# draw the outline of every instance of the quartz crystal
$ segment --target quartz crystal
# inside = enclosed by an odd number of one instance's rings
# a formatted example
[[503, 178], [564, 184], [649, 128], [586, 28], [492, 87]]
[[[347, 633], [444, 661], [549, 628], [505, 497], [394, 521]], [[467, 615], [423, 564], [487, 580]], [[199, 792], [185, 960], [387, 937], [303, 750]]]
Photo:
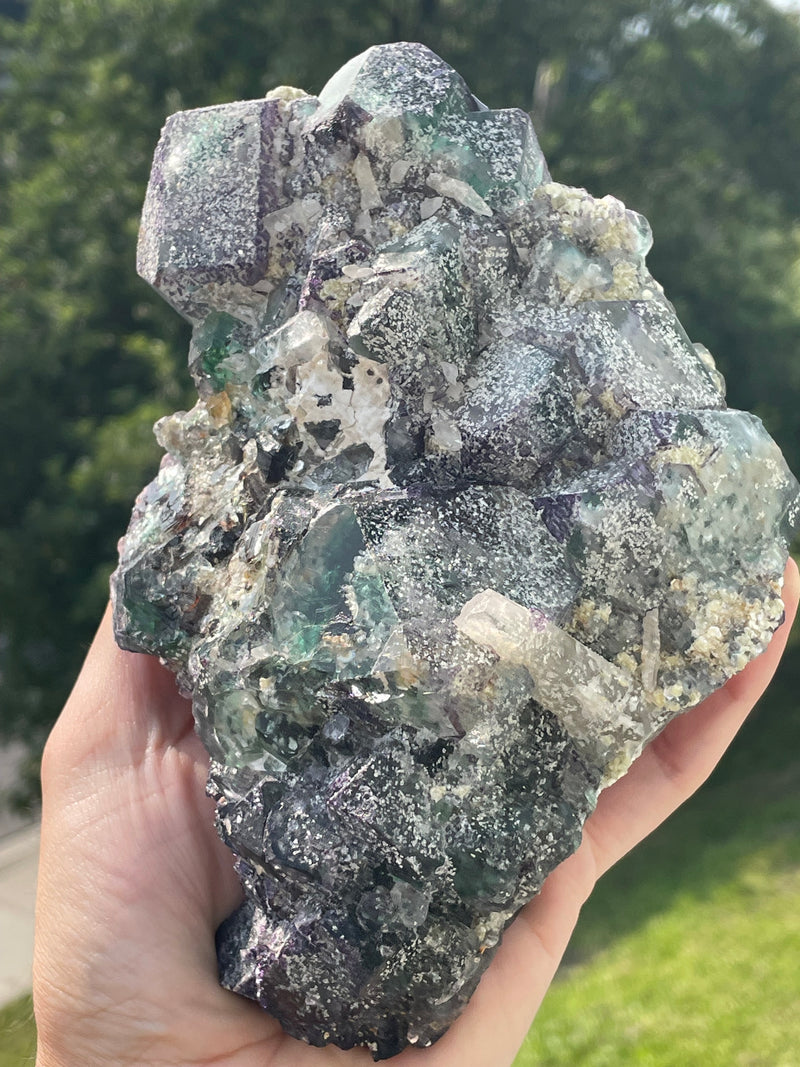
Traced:
[[217, 801], [217, 829], [235, 855], [245, 899], [217, 935], [221, 982], [273, 1012], [289, 1033], [314, 1044], [367, 1045], [377, 1059], [435, 1041], [462, 1010], [513, 916], [576, 845], [601, 788], [618, 778], [666, 721], [696, 704], [763, 650], [782, 617], [781, 580], [798, 514], [798, 486], [758, 418], [725, 407], [722, 380], [707, 349], [690, 341], [644, 262], [651, 240], [648, 222], [618, 201], [552, 182], [527, 114], [486, 108], [442, 60], [419, 44], [375, 46], [346, 65], [316, 97], [282, 86], [260, 99], [179, 113], [168, 119], [155, 155], [139, 243], [139, 273], [194, 325], [188, 362], [200, 397], [193, 409], [160, 419], [155, 434], [166, 451], [159, 474], [138, 498], [112, 582], [117, 640], [125, 648], [161, 656], [193, 699], [197, 728], [212, 758], [208, 789]]

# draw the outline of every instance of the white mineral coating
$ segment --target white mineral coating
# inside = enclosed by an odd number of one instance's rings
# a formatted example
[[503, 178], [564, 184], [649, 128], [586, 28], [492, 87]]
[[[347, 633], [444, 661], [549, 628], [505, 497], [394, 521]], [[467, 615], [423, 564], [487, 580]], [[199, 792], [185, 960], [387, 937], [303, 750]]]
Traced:
[[722, 380], [707, 349], [691, 343], [644, 261], [652, 239], [647, 222], [618, 201], [552, 183], [527, 114], [486, 109], [442, 60], [418, 44], [375, 47], [347, 64], [315, 98], [284, 85], [263, 99], [185, 112], [169, 118], [157, 149], [139, 237], [139, 272], [194, 325], [188, 363], [200, 396], [195, 408], [160, 419], [155, 432], [166, 453], [159, 475], [138, 498], [112, 583], [117, 639], [123, 647], [162, 656], [192, 696], [197, 728], [213, 759], [209, 780], [221, 836], [235, 853], [246, 900], [218, 932], [221, 980], [276, 1015], [289, 1032], [315, 1044], [367, 1045], [378, 1059], [437, 1039], [464, 1007], [509, 922], [557, 864], [575, 849], [599, 788], [616, 779], [668, 719], [695, 705], [763, 650], [782, 617], [781, 584], [789, 540], [798, 524], [798, 486], [758, 418], [725, 408]]

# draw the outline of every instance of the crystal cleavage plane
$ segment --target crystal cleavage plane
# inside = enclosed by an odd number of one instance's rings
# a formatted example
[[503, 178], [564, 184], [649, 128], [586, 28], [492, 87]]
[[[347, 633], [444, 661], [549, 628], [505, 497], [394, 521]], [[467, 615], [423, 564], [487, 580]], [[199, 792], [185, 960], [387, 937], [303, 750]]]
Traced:
[[421, 44], [374, 47], [342, 67], [316, 98], [283, 86], [260, 99], [179, 113], [168, 119], [157, 148], [140, 233], [138, 271], [194, 326], [189, 361], [200, 398], [194, 409], [160, 419], [155, 432], [166, 452], [159, 474], [138, 498], [112, 582], [116, 638], [123, 648], [161, 656], [192, 696], [197, 728], [212, 758], [208, 788], [217, 801], [217, 830], [235, 854], [245, 900], [217, 934], [221, 983], [274, 1013], [289, 1033], [315, 1045], [368, 1046], [377, 1060], [437, 1040], [462, 1010], [516, 912], [575, 847], [600, 789], [622, 775], [641, 749], [671, 718], [702, 700], [764, 649], [782, 616], [781, 584], [789, 540], [798, 523], [798, 486], [757, 417], [725, 407], [722, 380], [707, 350], [690, 342], [646, 264], [648, 222], [616, 201], [552, 182], [527, 114], [482, 106], [457, 73]]

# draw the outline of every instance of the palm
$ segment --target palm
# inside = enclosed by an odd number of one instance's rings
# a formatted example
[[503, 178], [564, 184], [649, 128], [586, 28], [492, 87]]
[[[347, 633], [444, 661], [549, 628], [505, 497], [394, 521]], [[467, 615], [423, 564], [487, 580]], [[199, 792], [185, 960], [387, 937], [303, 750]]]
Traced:
[[[284, 1035], [279, 1025], [257, 1007], [219, 987], [212, 937], [217, 924], [237, 905], [239, 890], [230, 855], [213, 831], [213, 804], [204, 794], [207, 759], [193, 730], [189, 705], [177, 694], [171, 676], [152, 659], [120, 652], [114, 645], [106, 617], [82, 675], [49, 744], [43, 771], [45, 795], [34, 989], [41, 1041], [40, 1063], [125, 1064], [219, 1064], [228, 1067], [321, 1067], [325, 1064], [367, 1065], [372, 1060], [364, 1050], [313, 1049]], [[424, 1060], [425, 1067], [488, 1067], [511, 1062], [563, 952], [581, 906], [598, 876], [652, 829], [703, 781], [772, 675], [786, 640], [787, 624], [763, 656], [690, 715], [678, 719], [653, 743], [625, 778], [605, 792], [585, 831], [583, 847], [551, 876], [542, 892], [508, 931], [502, 947], [463, 1016], [437, 1045], [427, 1050], [409, 1049], [394, 1061], [401, 1067]], [[790, 564], [785, 593], [789, 623], [795, 612], [800, 580]]]

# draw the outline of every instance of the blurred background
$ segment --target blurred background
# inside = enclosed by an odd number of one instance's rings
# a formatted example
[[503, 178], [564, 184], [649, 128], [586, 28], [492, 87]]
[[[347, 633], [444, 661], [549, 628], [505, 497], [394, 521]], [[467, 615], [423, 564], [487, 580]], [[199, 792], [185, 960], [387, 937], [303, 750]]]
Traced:
[[[729, 404], [759, 413], [794, 468], [800, 466], [800, 2], [649, 0], [242, 0], [0, 0], [0, 806], [0, 834], [14, 826], [12, 810], [35, 812], [37, 762], [45, 737], [73, 681], [107, 597], [107, 581], [134, 497], [157, 468], [159, 453], [150, 429], [160, 415], [192, 403], [185, 361], [189, 328], [134, 273], [137, 226], [152, 154], [164, 118], [176, 110], [259, 96], [277, 84], [295, 84], [315, 93], [344, 61], [373, 43], [420, 39], [445, 58], [489, 107], [520, 106], [531, 113], [555, 180], [617, 196], [650, 219], [656, 243], [648, 261], [693, 339], [709, 347], [727, 379]], [[559, 980], [518, 1061], [519, 1066], [619, 1064], [796, 1067], [800, 1062], [800, 657], [791, 648], [775, 684], [708, 786], [661, 831], [604, 880], [584, 915]], [[0, 1064], [22, 1063], [31, 1036], [24, 1002], [0, 1012]]]

